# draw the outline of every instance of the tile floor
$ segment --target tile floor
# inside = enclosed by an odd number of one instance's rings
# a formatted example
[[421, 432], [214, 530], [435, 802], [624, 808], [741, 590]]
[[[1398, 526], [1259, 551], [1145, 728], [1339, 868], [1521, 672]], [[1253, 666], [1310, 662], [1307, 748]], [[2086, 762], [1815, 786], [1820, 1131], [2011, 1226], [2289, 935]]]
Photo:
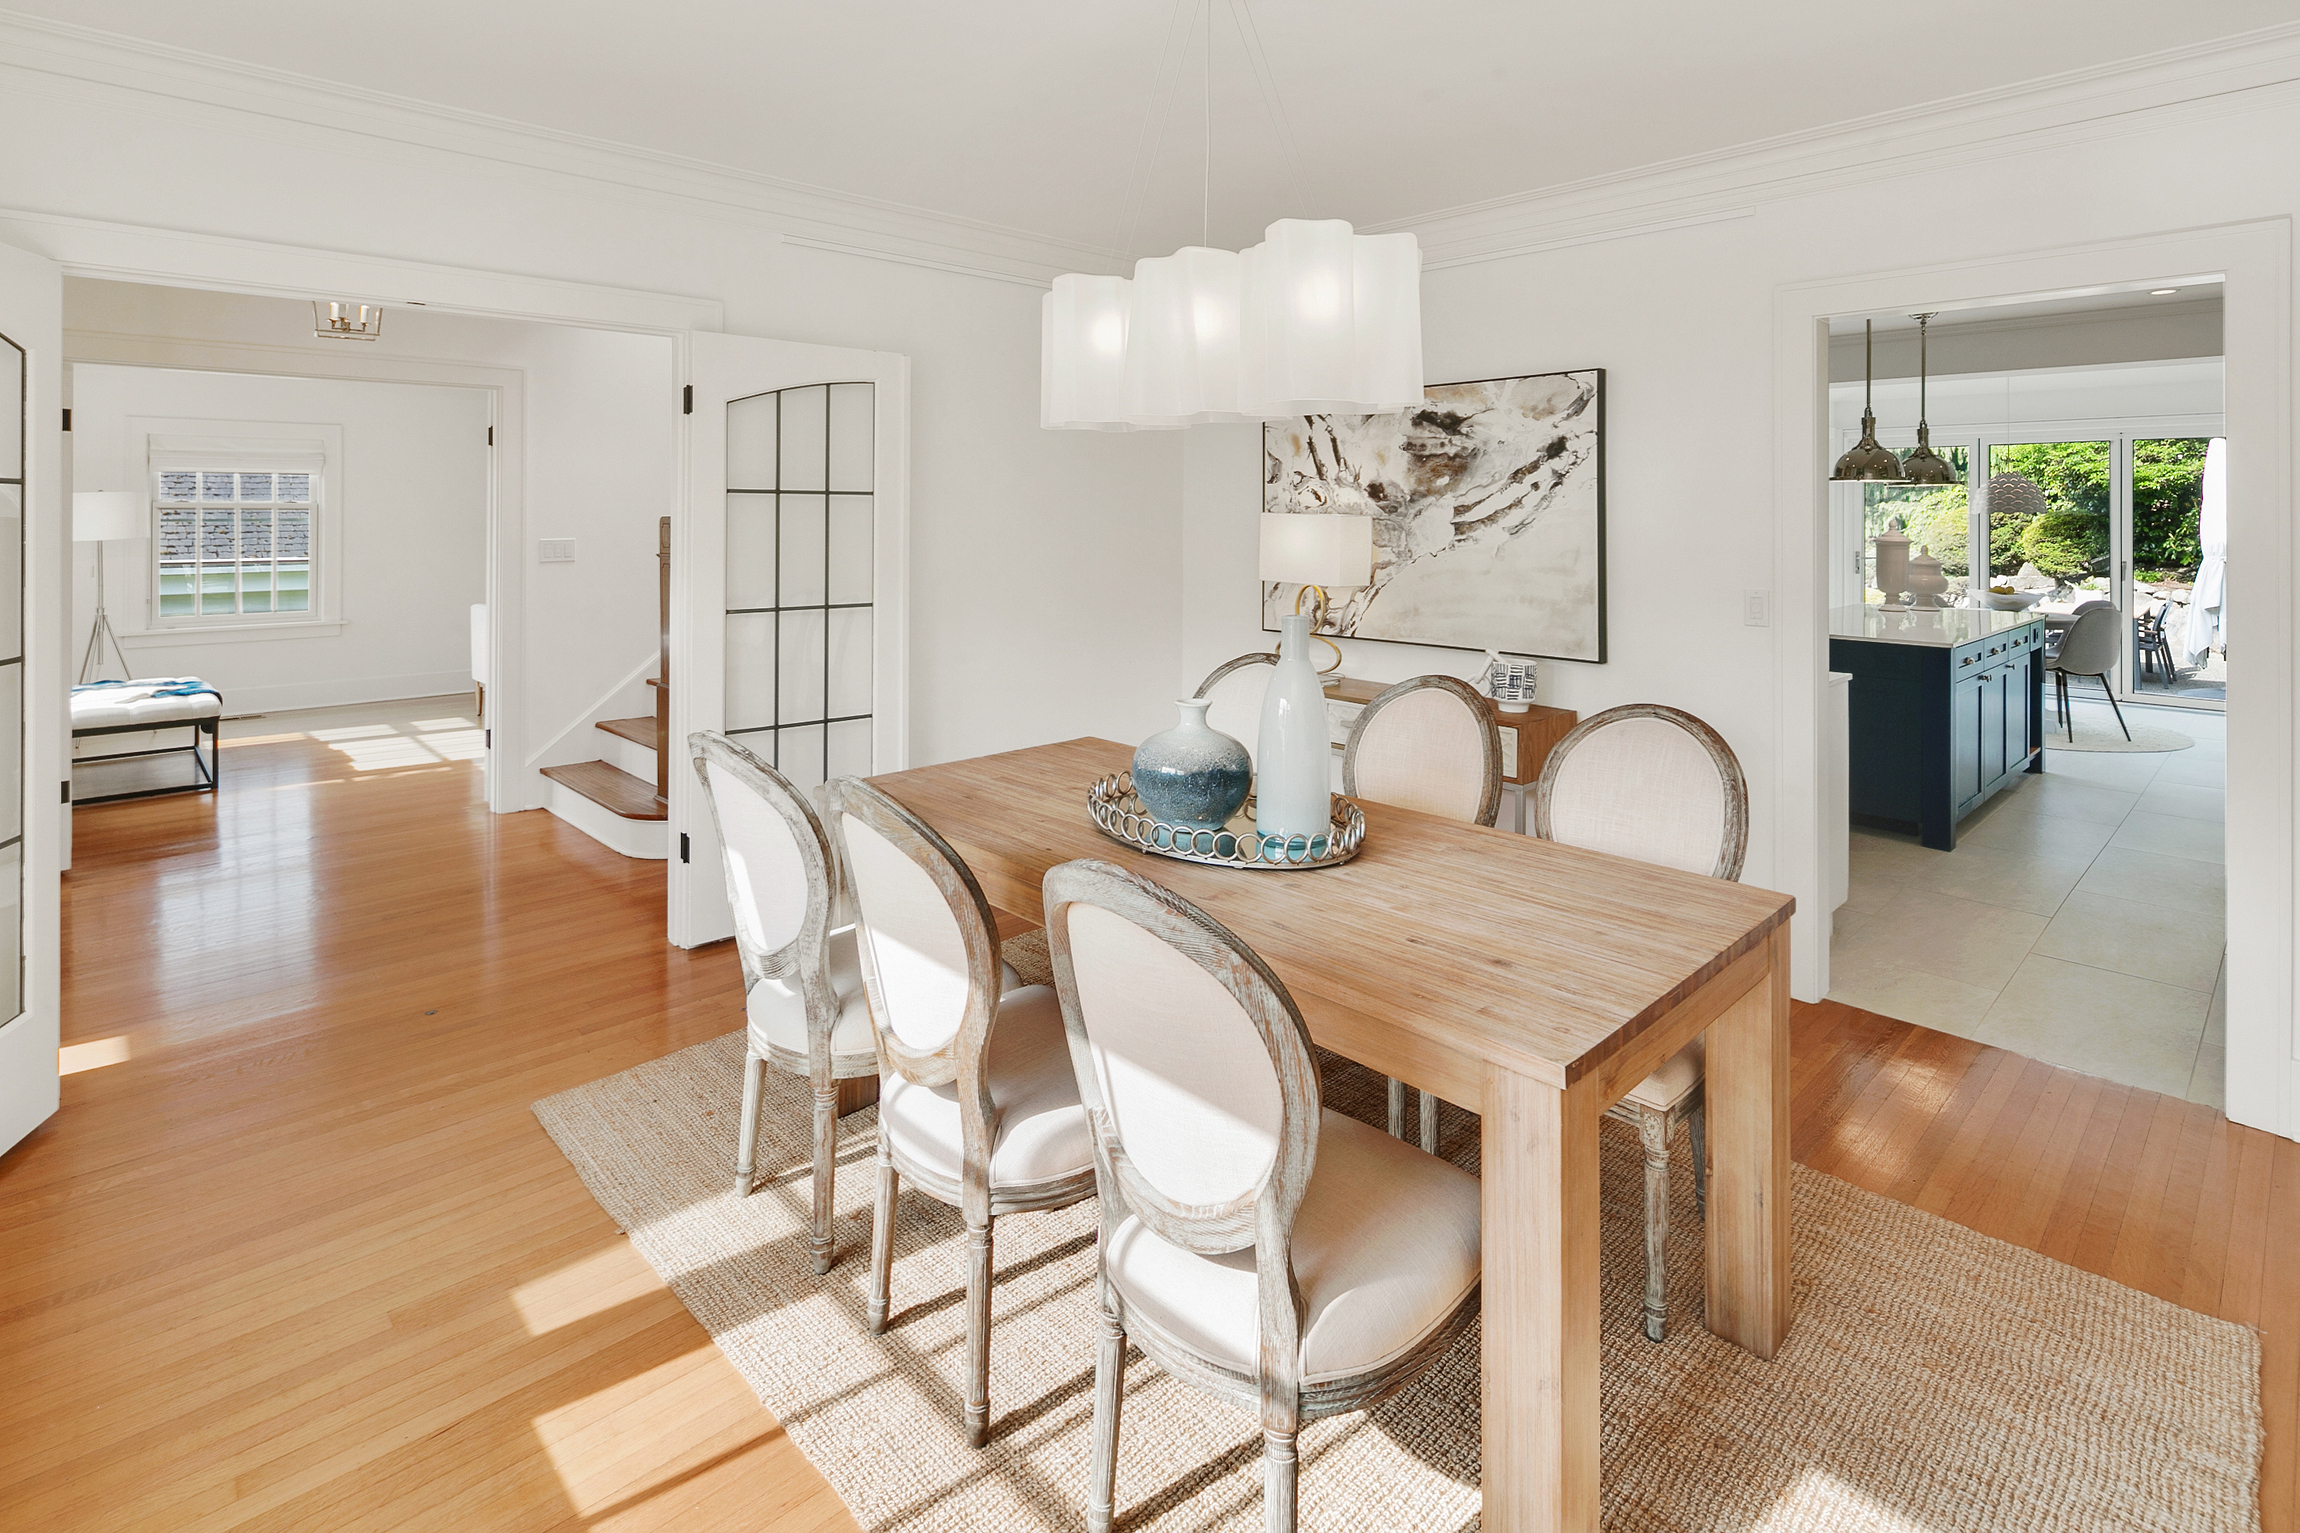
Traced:
[[[1914, 837], [1853, 827], [1849, 902], [1836, 913], [1831, 955], [1831, 998], [2123, 1083], [2220, 1107], [2225, 1092], [2224, 720], [2217, 712], [2126, 706], [2129, 719], [2186, 734], [2198, 742], [2188, 750], [2151, 755], [2047, 751], [2047, 769], [1998, 794], [1963, 823], [1952, 854], [1924, 849]], [[2105, 704], [2078, 704], [2085, 723], [2115, 729]]]

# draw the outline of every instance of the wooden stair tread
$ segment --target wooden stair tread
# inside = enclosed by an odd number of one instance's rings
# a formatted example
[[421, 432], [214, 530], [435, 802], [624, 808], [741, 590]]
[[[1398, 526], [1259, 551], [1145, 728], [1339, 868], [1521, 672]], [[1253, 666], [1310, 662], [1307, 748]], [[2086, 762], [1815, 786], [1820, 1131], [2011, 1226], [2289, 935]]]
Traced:
[[656, 794], [654, 785], [603, 761], [594, 761], [543, 768], [543, 774], [613, 813], [627, 819], [661, 821], [667, 819], [667, 805]]
[[651, 750], [658, 748], [658, 722], [652, 715], [632, 718], [600, 721], [594, 727]]

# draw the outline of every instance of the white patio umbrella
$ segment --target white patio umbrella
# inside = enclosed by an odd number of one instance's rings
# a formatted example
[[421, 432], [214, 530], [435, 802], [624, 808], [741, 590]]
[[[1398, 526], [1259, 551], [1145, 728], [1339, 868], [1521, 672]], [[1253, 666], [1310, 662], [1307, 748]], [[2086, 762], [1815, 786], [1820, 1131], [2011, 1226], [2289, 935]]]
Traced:
[[2201, 565], [2190, 598], [2181, 647], [2181, 663], [2191, 668], [2202, 664], [2208, 650], [2226, 645], [2225, 602], [2227, 552], [2226, 439], [2214, 437], [2209, 443], [2203, 477], [2199, 527]]

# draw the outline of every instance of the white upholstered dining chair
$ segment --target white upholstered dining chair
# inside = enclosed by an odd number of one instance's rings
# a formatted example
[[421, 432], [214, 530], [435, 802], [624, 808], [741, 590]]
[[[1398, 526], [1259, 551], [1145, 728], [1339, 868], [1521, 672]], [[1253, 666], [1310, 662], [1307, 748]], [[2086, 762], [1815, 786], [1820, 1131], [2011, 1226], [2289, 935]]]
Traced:
[[1265, 1528], [1282, 1533], [1296, 1527], [1297, 1435], [1304, 1422], [1368, 1406], [1412, 1381], [1475, 1315], [1481, 1276], [1479, 1182], [1466, 1171], [1321, 1106], [1319, 1073], [1307, 1030], [1281, 981], [1234, 935], [1189, 902], [1107, 861], [1072, 861], [1050, 869], [1043, 882], [1049, 941], [1078, 1091], [1091, 1123], [1098, 1185], [1101, 1330], [1096, 1360], [1089, 1530], [1110, 1530], [1127, 1340], [1176, 1379], [1258, 1414], [1263, 1433]]
[[978, 884], [951, 846], [900, 803], [866, 782], [844, 777], [828, 785], [831, 816], [856, 904], [859, 956], [881, 1064], [877, 1180], [867, 1321], [874, 1334], [886, 1327], [900, 1183], [960, 1210], [968, 1233], [966, 1427], [969, 1443], [979, 1448], [988, 1436], [988, 1360], [994, 1221], [1000, 1214], [1066, 1206], [1094, 1194], [1094, 1164], [1055, 993], [1043, 984], [1006, 990], [994, 918]]
[[1271, 669], [1277, 663], [1278, 655], [1268, 652], [1242, 654], [1215, 667], [1192, 695], [1209, 701], [1206, 719], [1208, 726], [1242, 742], [1250, 756], [1257, 750], [1260, 718]]
[[832, 927], [841, 904], [835, 850], [809, 799], [774, 768], [720, 732], [690, 734], [690, 757], [719, 837], [745, 992], [746, 1050], [735, 1176], [737, 1197], [749, 1195], [754, 1177], [764, 1070], [767, 1066], [808, 1079], [813, 1099], [812, 1219], [808, 1247], [816, 1273], [828, 1273], [834, 1258], [832, 1228], [840, 1082], [876, 1077], [878, 1064], [853, 927]]
[[[1440, 674], [1410, 678], [1380, 693], [1362, 709], [1351, 728], [1342, 762], [1344, 794], [1490, 827], [1496, 824], [1502, 789], [1500, 732], [1482, 696], [1465, 682]], [[1426, 1090], [1417, 1095], [1421, 1147], [1433, 1154], [1438, 1150], [1438, 1097]], [[1404, 1085], [1394, 1078], [1389, 1081], [1389, 1129], [1394, 1137], [1404, 1135]]]
[[[1580, 723], [1553, 747], [1534, 790], [1533, 831], [1536, 837], [1737, 882], [1747, 846], [1747, 789], [1735, 755], [1718, 733], [1689, 713], [1661, 705], [1636, 704], [1612, 708]], [[1665, 1246], [1668, 1228], [1669, 1144], [1676, 1125], [1687, 1123], [1693, 1152], [1697, 1206], [1705, 1210], [1707, 1168], [1702, 1097], [1704, 1045], [1697, 1039], [1630, 1090], [1608, 1113], [1638, 1126], [1646, 1156], [1646, 1333], [1655, 1342], [1666, 1337]]]

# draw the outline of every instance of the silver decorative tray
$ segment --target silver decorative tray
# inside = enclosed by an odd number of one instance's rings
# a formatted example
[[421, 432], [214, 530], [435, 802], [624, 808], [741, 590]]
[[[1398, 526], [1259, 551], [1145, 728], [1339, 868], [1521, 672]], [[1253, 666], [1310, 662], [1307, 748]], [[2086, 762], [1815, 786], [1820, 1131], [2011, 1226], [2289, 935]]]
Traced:
[[1134, 794], [1130, 771], [1101, 778], [1087, 790], [1087, 803], [1091, 817], [1102, 831], [1137, 850], [1194, 863], [1259, 871], [1291, 871], [1336, 866], [1354, 859], [1362, 849], [1366, 824], [1358, 805], [1340, 794], [1331, 795], [1332, 816], [1327, 835], [1264, 838], [1255, 831], [1253, 798], [1219, 830], [1177, 826], [1154, 817]]

